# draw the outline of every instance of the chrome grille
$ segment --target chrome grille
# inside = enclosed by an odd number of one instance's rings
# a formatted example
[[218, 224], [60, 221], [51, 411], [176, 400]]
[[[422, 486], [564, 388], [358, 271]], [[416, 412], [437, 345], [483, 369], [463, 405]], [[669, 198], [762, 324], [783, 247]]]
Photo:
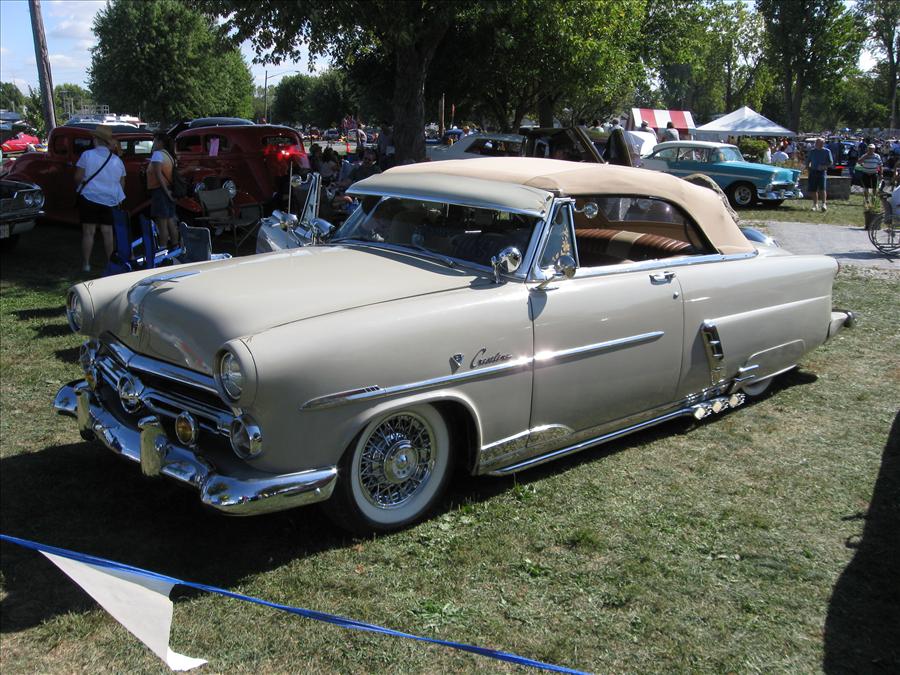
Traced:
[[149, 412], [173, 420], [183, 411], [190, 412], [197, 420], [201, 430], [227, 437], [235, 415], [215, 396], [210, 394], [207, 388], [183, 381], [169, 380], [172, 367], [168, 364], [160, 364], [160, 368], [154, 368], [154, 360], [140, 356], [140, 368], [131, 367], [134, 353], [122, 344], [103, 341], [96, 361], [99, 377], [99, 387], [109, 388], [109, 395], [117, 396], [118, 383], [127, 375], [141, 382], [142, 387], [139, 397], [144, 409], [135, 412], [134, 417], [141, 417]]

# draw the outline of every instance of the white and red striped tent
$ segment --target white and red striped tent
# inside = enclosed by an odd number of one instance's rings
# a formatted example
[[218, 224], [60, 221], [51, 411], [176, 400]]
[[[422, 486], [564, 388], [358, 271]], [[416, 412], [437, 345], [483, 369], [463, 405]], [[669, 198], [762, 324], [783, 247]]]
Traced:
[[681, 132], [691, 132], [696, 128], [690, 111], [667, 109], [631, 108], [630, 129], [640, 129], [642, 121], [647, 121], [649, 127], [655, 130], [665, 129], [669, 121], [673, 122], [674, 127]]

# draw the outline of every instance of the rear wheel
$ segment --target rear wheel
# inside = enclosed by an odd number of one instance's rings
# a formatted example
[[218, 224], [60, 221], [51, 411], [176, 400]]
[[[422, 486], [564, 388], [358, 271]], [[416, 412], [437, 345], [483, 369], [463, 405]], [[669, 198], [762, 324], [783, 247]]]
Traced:
[[764, 379], [743, 385], [742, 389], [748, 396], [755, 397], [761, 396], [763, 394], [768, 390], [772, 383], [773, 377], [769, 377]]
[[749, 207], [756, 201], [756, 190], [752, 184], [744, 182], [739, 182], [729, 186], [727, 193], [729, 200], [734, 207]]
[[356, 533], [383, 532], [401, 528], [424, 517], [444, 493], [451, 473], [451, 444], [447, 426], [441, 414], [433, 406], [421, 405], [387, 413], [370, 422], [346, 452], [339, 465], [339, 481], [326, 508], [329, 517], [342, 527]]

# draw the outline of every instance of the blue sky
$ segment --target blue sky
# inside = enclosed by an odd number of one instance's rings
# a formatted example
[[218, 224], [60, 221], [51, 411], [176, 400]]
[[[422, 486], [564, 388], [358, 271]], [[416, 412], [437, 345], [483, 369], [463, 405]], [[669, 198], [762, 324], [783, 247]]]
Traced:
[[[96, 43], [91, 28], [95, 14], [106, 5], [106, 0], [42, 0], [41, 5], [54, 85], [72, 83], [86, 86], [87, 72], [91, 59], [89, 49]], [[27, 0], [0, 0], [0, 81], [15, 82], [26, 94], [28, 86], [37, 88], [38, 80], [30, 18]], [[270, 84], [279, 80], [271, 74], [295, 70], [307, 71], [307, 61], [283, 63], [272, 67], [252, 64], [253, 50], [246, 44], [242, 50], [257, 84], [263, 86], [266, 67], [270, 72]]]
[[[106, 4], [106, 0], [42, 0], [42, 13], [48, 45], [54, 84], [73, 83], [86, 86], [87, 70], [90, 64], [90, 47], [96, 44], [91, 28], [95, 14]], [[27, 86], [37, 87], [37, 73], [29, 12], [27, 0], [0, 0], [0, 81], [12, 81], [27, 93]], [[252, 64], [253, 50], [245, 44], [242, 50], [257, 84], [263, 86], [266, 67]], [[289, 62], [274, 66], [268, 66], [270, 73], [279, 74], [296, 70], [307, 72], [308, 63], [304, 60], [300, 62]], [[870, 68], [874, 60], [868, 52], [864, 52], [859, 63], [864, 70]], [[320, 70], [326, 66], [324, 61], [317, 65]], [[278, 80], [277, 76], [270, 76], [270, 83]]]

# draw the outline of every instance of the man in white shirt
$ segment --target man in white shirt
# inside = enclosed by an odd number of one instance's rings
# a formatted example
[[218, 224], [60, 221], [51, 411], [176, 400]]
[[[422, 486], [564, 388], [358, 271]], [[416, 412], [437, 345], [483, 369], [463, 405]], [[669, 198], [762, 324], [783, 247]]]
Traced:
[[98, 125], [91, 133], [94, 138], [94, 147], [82, 153], [76, 164], [74, 179], [82, 225], [82, 271], [90, 272], [90, 259], [97, 225], [101, 228], [107, 260], [112, 254], [114, 249], [112, 208], [124, 201], [125, 197], [124, 189], [125, 173], [124, 162], [113, 152], [119, 147], [108, 126]]

